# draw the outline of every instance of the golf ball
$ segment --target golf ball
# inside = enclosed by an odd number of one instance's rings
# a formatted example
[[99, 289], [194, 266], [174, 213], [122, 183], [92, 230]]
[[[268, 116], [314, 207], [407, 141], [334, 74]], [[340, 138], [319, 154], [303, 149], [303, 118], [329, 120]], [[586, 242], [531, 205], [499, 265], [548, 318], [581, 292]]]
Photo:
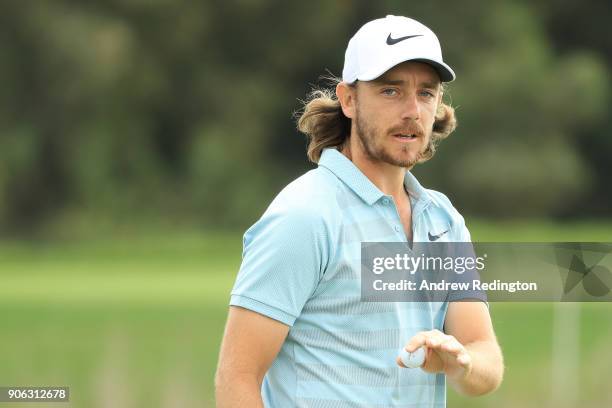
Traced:
[[415, 368], [419, 367], [424, 363], [425, 357], [425, 348], [421, 347], [411, 353], [407, 351], [403, 348], [400, 349], [399, 357], [402, 362], [406, 367], [411, 368]]

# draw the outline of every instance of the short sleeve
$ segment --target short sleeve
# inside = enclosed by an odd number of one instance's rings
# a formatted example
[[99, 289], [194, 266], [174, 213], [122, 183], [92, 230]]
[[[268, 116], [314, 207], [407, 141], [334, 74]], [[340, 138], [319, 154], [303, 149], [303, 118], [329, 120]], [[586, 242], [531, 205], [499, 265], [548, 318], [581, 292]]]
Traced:
[[328, 256], [327, 236], [322, 217], [311, 209], [268, 210], [244, 235], [243, 259], [236, 281], [231, 293], [230, 305], [243, 307], [279, 321], [287, 325], [292, 326], [307, 301], [311, 297], [317, 286], [324, 271]]
[[[457, 282], [464, 282], [470, 284], [470, 290], [462, 290], [450, 291], [448, 295], [447, 301], [484, 301], [488, 307], [488, 302], [486, 292], [481, 290], [477, 290], [472, 287], [473, 280], [480, 280], [480, 276], [476, 268], [471, 268], [460, 274], [453, 273], [454, 281]], [[469, 245], [465, 245], [459, 244], [457, 247], [458, 251], [465, 255], [475, 258], [476, 255], [471, 244], [471, 236], [469, 231], [465, 224], [464, 218], [458, 214], [458, 218], [456, 226], [458, 238], [456, 242], [463, 243], [470, 243]]]

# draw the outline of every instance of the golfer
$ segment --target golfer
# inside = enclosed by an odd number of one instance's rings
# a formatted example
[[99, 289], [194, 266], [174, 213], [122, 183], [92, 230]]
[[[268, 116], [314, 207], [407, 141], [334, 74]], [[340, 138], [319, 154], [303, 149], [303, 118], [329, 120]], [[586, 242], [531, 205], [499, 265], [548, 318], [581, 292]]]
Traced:
[[[218, 407], [297, 407], [336, 408], [379, 407], [443, 407], [446, 403], [446, 381], [460, 393], [473, 396], [489, 393], [500, 385], [503, 372], [503, 359], [492, 326], [487, 303], [476, 294], [440, 302], [362, 302], [360, 295], [360, 247], [362, 242], [470, 242], [470, 236], [463, 219], [444, 194], [422, 187], [409, 170], [433, 157], [437, 144], [454, 130], [456, 123], [453, 109], [442, 102], [443, 83], [456, 79], [453, 70], [443, 61], [439, 40], [431, 30], [415, 20], [398, 16], [389, 16], [365, 23], [347, 44], [342, 78], [333, 91], [314, 91], [298, 121], [298, 128], [309, 137], [308, 158], [319, 166], [293, 181], [280, 192], [261, 217], [244, 235], [243, 260], [233, 290], [216, 376], [216, 401]], [[398, 356], [400, 348], [412, 353], [423, 346], [426, 360], [419, 368], [404, 368]]]

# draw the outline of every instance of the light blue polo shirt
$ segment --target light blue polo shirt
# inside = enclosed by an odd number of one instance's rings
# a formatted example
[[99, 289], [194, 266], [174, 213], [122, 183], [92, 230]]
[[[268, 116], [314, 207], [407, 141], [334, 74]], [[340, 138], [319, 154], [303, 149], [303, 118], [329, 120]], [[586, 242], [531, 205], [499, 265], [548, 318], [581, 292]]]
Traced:
[[[446, 387], [444, 374], [429, 374], [420, 369], [399, 368], [395, 361], [400, 348], [418, 331], [437, 329], [442, 331], [448, 303], [360, 302], [360, 242], [406, 242], [406, 237], [393, 198], [383, 193], [345, 156], [335, 149], [324, 149], [318, 166], [286, 186], [273, 201], [263, 215], [244, 235], [243, 261], [232, 292], [230, 304], [252, 310], [290, 326], [288, 336], [263, 381], [262, 396], [266, 407], [358, 408], [363, 407], [445, 407]], [[445, 195], [422, 187], [410, 172], [406, 172], [404, 183], [412, 203], [413, 238], [415, 242], [427, 242], [429, 233], [435, 235], [448, 230], [437, 242], [470, 242], [470, 236], [463, 219]]]

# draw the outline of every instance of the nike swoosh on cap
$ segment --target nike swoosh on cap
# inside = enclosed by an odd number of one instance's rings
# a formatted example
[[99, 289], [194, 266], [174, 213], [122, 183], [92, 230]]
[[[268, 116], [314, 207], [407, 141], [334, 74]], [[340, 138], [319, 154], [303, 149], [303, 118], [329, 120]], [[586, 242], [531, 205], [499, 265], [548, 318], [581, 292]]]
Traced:
[[428, 237], [430, 241], [435, 241], [448, 232], [450, 230], [447, 230], [441, 233], [436, 235], [432, 235], [431, 232], [428, 232]]
[[424, 35], [410, 35], [402, 37], [396, 38], [395, 39], [391, 37], [391, 33], [389, 33], [388, 38], [387, 36], [386, 43], [389, 45], [393, 45], [405, 40], [408, 39], [416, 37], [422, 36]]

